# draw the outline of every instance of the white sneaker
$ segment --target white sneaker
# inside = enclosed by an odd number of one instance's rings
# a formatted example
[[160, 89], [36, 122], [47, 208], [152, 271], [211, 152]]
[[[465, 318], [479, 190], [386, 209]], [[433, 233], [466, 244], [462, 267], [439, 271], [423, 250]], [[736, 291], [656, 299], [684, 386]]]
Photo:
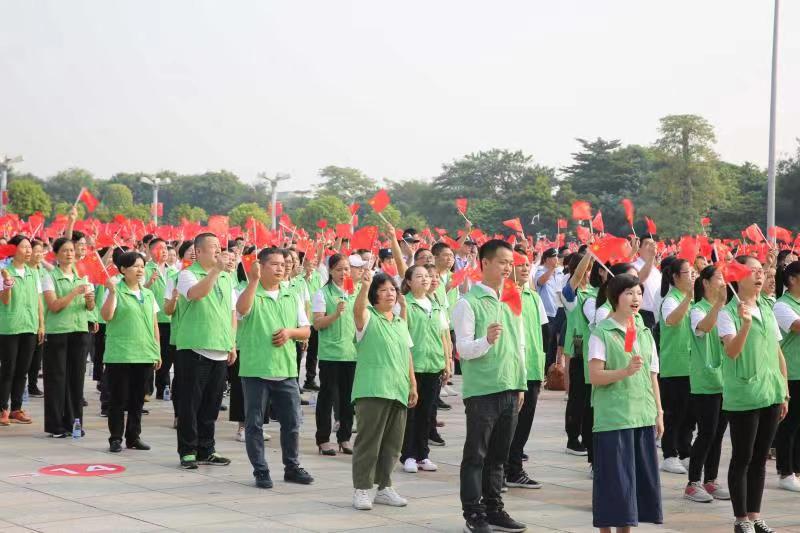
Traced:
[[680, 460], [681, 463], [687, 471], [687, 473], [690, 466], [690, 457], [686, 457], [686, 458]]
[[367, 490], [359, 489], [355, 489], [353, 496], [353, 507], [357, 510], [372, 510], [372, 503], [370, 499], [369, 494]]
[[403, 470], [407, 473], [418, 473], [418, 465], [416, 460], [412, 458], [407, 458], [403, 465]]
[[399, 496], [393, 487], [389, 486], [381, 490], [378, 490], [373, 501], [374, 504], [386, 505], [396, 507], [403, 507], [407, 505], [407, 500]]
[[428, 471], [432, 472], [438, 470], [438, 466], [428, 459], [425, 459], [416, 463], [419, 470]]
[[686, 469], [681, 462], [677, 457], [671, 457], [664, 460], [661, 465], [660, 470], [666, 472], [676, 474], [688, 474]]
[[271, 436], [264, 431], [262, 427], [262, 430], [264, 441], [269, 441], [271, 440]]
[[446, 386], [444, 386], [440, 389], [439, 396], [441, 398], [448, 397], [450, 394]]
[[245, 431], [243, 427], [240, 427], [237, 431], [235, 438], [236, 441], [241, 442], [245, 442]]
[[454, 388], [449, 385], [445, 385], [441, 388], [444, 390], [448, 393], [449, 396], [456, 396], [459, 394], [458, 393]]
[[800, 481], [795, 475], [791, 475], [786, 477], [781, 477], [778, 484], [780, 488], [786, 490], [794, 492], [800, 492]]

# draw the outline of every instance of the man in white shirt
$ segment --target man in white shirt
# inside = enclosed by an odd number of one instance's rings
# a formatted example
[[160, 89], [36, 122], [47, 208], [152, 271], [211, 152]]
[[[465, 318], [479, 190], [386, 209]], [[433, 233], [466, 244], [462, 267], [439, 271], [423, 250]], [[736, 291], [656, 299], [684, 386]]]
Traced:
[[538, 266], [533, 275], [534, 286], [541, 299], [547, 314], [549, 335], [545, 341], [546, 359], [545, 368], [554, 362], [558, 344], [558, 339], [562, 325], [566, 317], [560, 297], [563, 286], [563, 274], [562, 269], [559, 265], [558, 251], [555, 247], [543, 251], [541, 259], [542, 263]]
[[656, 327], [659, 319], [660, 295], [662, 276], [656, 265], [657, 259], [657, 236], [648, 233], [640, 236], [639, 258], [632, 264], [639, 272], [639, 276], [644, 286], [642, 306], [640, 313], [645, 325], [652, 330]]

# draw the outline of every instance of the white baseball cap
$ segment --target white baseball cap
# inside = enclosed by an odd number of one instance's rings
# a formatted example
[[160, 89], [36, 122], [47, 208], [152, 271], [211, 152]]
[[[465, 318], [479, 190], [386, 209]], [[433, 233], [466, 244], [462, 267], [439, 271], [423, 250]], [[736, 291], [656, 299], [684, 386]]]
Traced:
[[351, 267], [358, 268], [362, 268], [366, 266], [366, 262], [362, 259], [360, 255], [354, 254], [349, 256], [348, 260]]

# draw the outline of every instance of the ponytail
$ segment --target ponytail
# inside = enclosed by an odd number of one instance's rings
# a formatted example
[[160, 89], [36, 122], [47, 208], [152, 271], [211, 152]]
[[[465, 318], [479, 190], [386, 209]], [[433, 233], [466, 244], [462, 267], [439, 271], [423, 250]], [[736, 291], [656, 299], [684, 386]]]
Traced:
[[794, 262], [784, 265], [777, 266], [776, 271], [776, 296], [779, 297], [783, 295], [785, 289], [790, 289], [790, 278], [800, 276], [800, 261], [794, 261]]

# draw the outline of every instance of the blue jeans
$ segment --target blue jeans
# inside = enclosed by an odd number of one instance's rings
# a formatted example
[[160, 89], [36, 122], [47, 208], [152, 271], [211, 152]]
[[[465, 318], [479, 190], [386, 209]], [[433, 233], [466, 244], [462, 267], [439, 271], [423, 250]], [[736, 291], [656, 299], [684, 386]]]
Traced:
[[273, 381], [250, 377], [241, 377], [244, 400], [245, 414], [245, 441], [248, 457], [255, 472], [268, 472], [268, 466], [265, 457], [262, 427], [267, 406], [271, 403], [281, 427], [280, 438], [283, 465], [287, 471], [299, 466], [299, 435], [301, 415], [300, 393], [297, 380], [293, 378], [277, 381]]

